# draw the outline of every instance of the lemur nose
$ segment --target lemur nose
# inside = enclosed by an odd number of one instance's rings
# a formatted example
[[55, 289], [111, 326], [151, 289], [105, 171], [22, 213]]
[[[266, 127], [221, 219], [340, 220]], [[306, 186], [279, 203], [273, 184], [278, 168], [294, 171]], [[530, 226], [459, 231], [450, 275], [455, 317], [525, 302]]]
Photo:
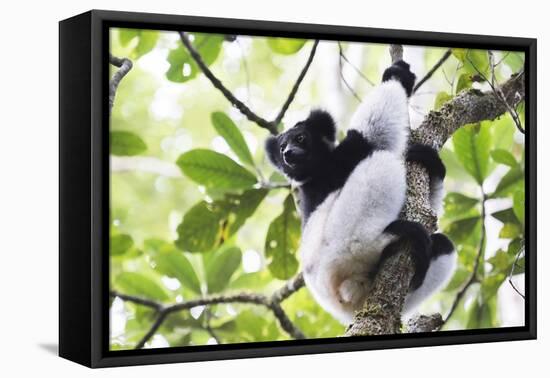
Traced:
[[289, 158], [293, 157], [294, 154], [293, 154], [292, 150], [289, 149], [289, 150], [284, 151], [283, 155], [285, 159], [289, 159]]

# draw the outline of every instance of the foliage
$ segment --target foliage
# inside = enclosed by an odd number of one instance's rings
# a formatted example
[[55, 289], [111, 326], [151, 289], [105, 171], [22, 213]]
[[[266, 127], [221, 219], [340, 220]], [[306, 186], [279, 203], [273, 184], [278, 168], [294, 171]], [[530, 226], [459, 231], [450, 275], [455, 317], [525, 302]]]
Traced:
[[[136, 156], [172, 163], [177, 169], [172, 176], [137, 166], [131, 171], [113, 169], [111, 183], [110, 283], [112, 290], [165, 304], [179, 303], [205, 296], [247, 291], [270, 295], [300, 270], [299, 255], [300, 223], [292, 193], [284, 179], [273, 172], [264, 155], [262, 144], [268, 133], [243, 118], [209, 83], [175, 33], [124, 29], [112, 30], [111, 47], [114, 55], [134, 58], [134, 67], [120, 84], [112, 114], [110, 136], [111, 154], [132, 164]], [[448, 192], [440, 225], [456, 245], [460, 256], [456, 272], [447, 288], [426, 306], [445, 313], [473, 273], [476, 278], [462, 303], [452, 315], [448, 328], [471, 328], [492, 327], [500, 325], [498, 292], [514, 267], [514, 274], [523, 274], [523, 258], [518, 258], [524, 238], [525, 209], [523, 140], [517, 137], [512, 117], [505, 115], [498, 119], [460, 128], [443, 148], [441, 155], [448, 169], [446, 184]], [[193, 46], [226, 86], [261, 113], [272, 114], [284, 100], [280, 94], [288, 92], [304, 60], [303, 47], [312, 41], [280, 38], [253, 38], [197, 33], [189, 33]], [[147, 341], [146, 346], [177, 346], [289, 339], [288, 335], [266, 306], [235, 303], [203, 306], [170, 314], [155, 332], [158, 337]], [[452, 56], [440, 69], [449, 73], [454, 70], [455, 81], [448, 83], [440, 71], [431, 80], [438, 94], [433, 96], [432, 109], [438, 109], [460, 92], [479, 85], [479, 71], [489, 76], [487, 51], [454, 49]], [[115, 298], [111, 307], [111, 349], [132, 349], [150, 328], [154, 318], [153, 308]], [[309, 338], [336, 337], [344, 333], [344, 327], [321, 309], [305, 288], [285, 300], [282, 306], [292, 322]], [[321, 68], [312, 68], [290, 109], [290, 119], [299, 119], [312, 105], [323, 102], [325, 73]], [[522, 67], [521, 55], [503, 52], [497, 75]], [[382, 58], [368, 61], [363, 68], [367, 75], [374, 75], [385, 63]], [[363, 56], [379, 57], [384, 49], [380, 46], [364, 44]], [[352, 93], [342, 92], [345, 114], [350, 113], [356, 104]], [[425, 48], [425, 62], [428, 68], [441, 49]], [[496, 239], [487, 232], [490, 223], [482, 215], [494, 220], [491, 227], [497, 227]], [[368, 83], [360, 82], [358, 92], [363, 94]], [[499, 210], [489, 212], [492, 203], [499, 204]], [[120, 327], [114, 327], [113, 317], [117, 317]], [[478, 256], [482, 262], [474, 273]], [[346, 125], [347, 115], [338, 121]]]

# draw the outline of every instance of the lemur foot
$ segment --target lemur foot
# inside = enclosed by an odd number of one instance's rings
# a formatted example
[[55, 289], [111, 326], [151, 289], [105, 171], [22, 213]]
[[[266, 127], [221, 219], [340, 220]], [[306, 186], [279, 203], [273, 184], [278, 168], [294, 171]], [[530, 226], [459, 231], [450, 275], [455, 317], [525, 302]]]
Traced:
[[389, 244], [382, 252], [380, 262], [397, 252], [402, 246], [400, 242], [405, 242], [409, 244], [409, 248], [415, 267], [415, 273], [411, 280], [411, 289], [417, 289], [423, 282], [430, 264], [432, 252], [432, 240], [427, 230], [420, 223], [399, 219], [389, 224], [386, 228], [384, 232], [397, 236], [397, 240]]
[[434, 259], [440, 256], [445, 255], [451, 254], [455, 251], [455, 247], [449, 238], [445, 235], [441, 233], [435, 233], [431, 235], [432, 244], [431, 253], [431, 259]]
[[395, 62], [383, 72], [382, 83], [392, 79], [399, 81], [401, 83], [409, 97], [411, 96], [414, 84], [416, 77], [416, 75], [410, 71], [410, 65], [402, 60], [400, 60]]
[[339, 297], [342, 304], [354, 304], [361, 300], [365, 291], [366, 281], [357, 279], [355, 277], [351, 277], [351, 278], [344, 280], [340, 285], [338, 292]]

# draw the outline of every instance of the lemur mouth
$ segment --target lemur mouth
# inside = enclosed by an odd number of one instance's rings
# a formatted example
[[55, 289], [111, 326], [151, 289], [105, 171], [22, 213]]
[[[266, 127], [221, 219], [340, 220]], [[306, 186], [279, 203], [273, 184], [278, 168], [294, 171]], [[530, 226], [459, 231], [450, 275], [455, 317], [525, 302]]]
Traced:
[[288, 159], [284, 157], [283, 156], [283, 160], [285, 164], [291, 168], [294, 168], [296, 165], [297, 163], [298, 162], [293, 159]]
[[286, 155], [283, 156], [283, 160], [285, 164], [291, 168], [295, 168], [298, 165], [302, 163], [306, 160], [306, 156], [302, 155], [304, 154], [295, 153], [295, 154]]

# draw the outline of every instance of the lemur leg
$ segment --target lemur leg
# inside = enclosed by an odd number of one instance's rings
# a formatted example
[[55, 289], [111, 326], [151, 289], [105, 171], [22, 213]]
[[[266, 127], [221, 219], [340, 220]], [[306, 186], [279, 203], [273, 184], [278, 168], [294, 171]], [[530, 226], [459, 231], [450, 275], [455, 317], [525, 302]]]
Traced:
[[430, 180], [430, 203], [433, 210], [438, 214], [442, 214], [442, 205], [444, 194], [443, 181], [446, 174], [446, 169], [436, 150], [429, 146], [421, 144], [413, 144], [408, 147], [406, 158], [407, 162], [415, 162], [420, 164], [427, 170]]
[[412, 314], [416, 307], [426, 299], [446, 285], [452, 276], [455, 269], [457, 254], [451, 241], [443, 234], [439, 233], [431, 234], [431, 253], [429, 267], [422, 283], [419, 287], [410, 291], [405, 300], [403, 311], [405, 316]]

